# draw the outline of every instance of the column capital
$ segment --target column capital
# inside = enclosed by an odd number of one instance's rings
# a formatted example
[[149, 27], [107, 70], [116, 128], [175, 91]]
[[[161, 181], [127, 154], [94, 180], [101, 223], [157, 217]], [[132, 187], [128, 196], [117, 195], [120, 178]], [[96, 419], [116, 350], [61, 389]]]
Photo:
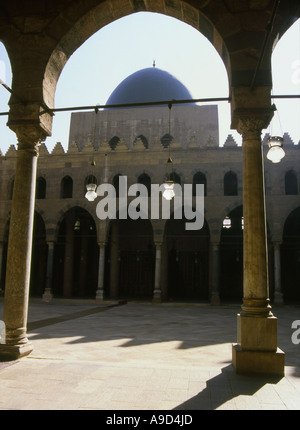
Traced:
[[39, 147], [42, 141], [44, 141], [46, 137], [46, 134], [41, 131], [41, 130], [34, 126], [30, 126], [26, 125], [28, 126], [18, 126], [15, 131], [18, 139], [18, 149], [22, 150], [31, 151], [35, 151], [38, 155], [39, 151]]
[[261, 134], [263, 129], [267, 128], [274, 113], [267, 109], [253, 109], [247, 110], [247, 109], [236, 110], [235, 114], [237, 119], [237, 131], [243, 136], [243, 141], [252, 140], [261, 140]]

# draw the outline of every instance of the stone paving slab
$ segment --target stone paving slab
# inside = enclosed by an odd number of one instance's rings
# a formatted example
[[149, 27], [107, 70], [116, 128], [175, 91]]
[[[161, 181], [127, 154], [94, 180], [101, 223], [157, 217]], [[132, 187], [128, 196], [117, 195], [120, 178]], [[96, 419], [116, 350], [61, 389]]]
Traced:
[[[215, 307], [206, 305], [168, 304], [157, 305], [130, 303], [118, 307], [111, 303], [101, 304], [82, 302], [53, 302], [48, 304], [38, 301], [30, 301], [29, 312], [28, 335], [34, 349], [30, 355], [16, 362], [0, 363], [0, 410], [34, 409], [67, 410], [93, 409], [108, 410], [228, 410], [255, 410], [259, 409], [300, 410], [300, 345], [294, 345], [291, 341], [291, 322], [300, 318], [300, 307], [273, 308], [274, 313], [278, 318], [278, 345], [286, 354], [286, 373], [284, 378], [237, 375], [231, 364], [231, 346], [236, 340], [236, 315], [241, 307], [233, 305]], [[3, 302], [0, 302], [0, 320], [2, 316]]]

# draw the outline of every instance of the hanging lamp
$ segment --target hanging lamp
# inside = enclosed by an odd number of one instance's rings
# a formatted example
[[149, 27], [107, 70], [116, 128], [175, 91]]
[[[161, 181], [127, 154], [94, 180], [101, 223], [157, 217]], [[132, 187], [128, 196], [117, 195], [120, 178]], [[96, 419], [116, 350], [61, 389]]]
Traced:
[[167, 180], [163, 183], [164, 189], [163, 194], [162, 194], [165, 199], [170, 201], [175, 195], [174, 187], [175, 183], [172, 179], [171, 176], [172, 171], [172, 167], [171, 148], [170, 150], [171, 142], [170, 126], [171, 122], [171, 112], [172, 104], [170, 103], [168, 104], [169, 110], [169, 134], [170, 138], [169, 145], [169, 156], [167, 162], [168, 169], [168, 173]]
[[[89, 201], [94, 201], [97, 197], [96, 189], [97, 189], [97, 183], [95, 176], [91, 174], [91, 175], [88, 176], [86, 183], [87, 183], [86, 187], [87, 191], [85, 195], [85, 198]], [[94, 160], [90, 163], [93, 168], [96, 164]]]
[[282, 147], [283, 145], [283, 137], [277, 136], [271, 136], [268, 138], [268, 142], [269, 150], [267, 154], [267, 158], [274, 163], [279, 163], [285, 155], [285, 152]]
[[[267, 141], [268, 143], [269, 150], [267, 154], [267, 159], [274, 163], [279, 163], [285, 155], [285, 153], [283, 149], [283, 143], [284, 139], [280, 136], [272, 135], [271, 130], [271, 123], [270, 125], [270, 135]], [[272, 106], [275, 112], [280, 128], [281, 135], [283, 135], [280, 121], [279, 114], [275, 105]]]

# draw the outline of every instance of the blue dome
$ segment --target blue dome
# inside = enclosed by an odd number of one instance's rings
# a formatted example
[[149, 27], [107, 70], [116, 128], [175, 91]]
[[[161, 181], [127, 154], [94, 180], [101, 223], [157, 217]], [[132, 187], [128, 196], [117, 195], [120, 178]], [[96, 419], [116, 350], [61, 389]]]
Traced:
[[112, 93], [106, 103], [106, 105], [154, 102], [159, 101], [180, 100], [185, 100], [192, 99], [192, 96], [185, 86], [176, 78], [167, 72], [156, 68], [157, 67], [151, 67], [135, 72], [120, 83]]

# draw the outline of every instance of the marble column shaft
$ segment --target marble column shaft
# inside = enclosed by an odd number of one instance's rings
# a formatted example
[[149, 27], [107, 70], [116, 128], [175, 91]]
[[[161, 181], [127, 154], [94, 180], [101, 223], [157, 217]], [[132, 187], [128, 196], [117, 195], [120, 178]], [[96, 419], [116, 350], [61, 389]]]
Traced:
[[28, 341], [27, 336], [27, 325], [28, 305], [31, 258], [36, 180], [36, 175], [38, 152], [38, 144], [40, 140], [35, 133], [27, 130], [23, 133], [19, 130], [18, 137], [18, 144], [16, 168], [11, 213], [8, 247], [4, 307], [4, 320], [6, 327], [6, 345], [1, 346], [0, 355], [10, 354], [15, 358], [28, 354], [32, 351], [32, 347]]
[[242, 310], [237, 319], [237, 344], [233, 345], [233, 363], [238, 373], [263, 373], [284, 374], [284, 353], [277, 347], [277, 318], [273, 316], [269, 300], [267, 242], [263, 159], [261, 135], [265, 120], [255, 116], [241, 117], [239, 130], [243, 138], [243, 205], [244, 225], [243, 252], [244, 256], [243, 277], [243, 301]]
[[45, 291], [43, 295], [43, 301], [50, 302], [52, 299], [52, 287], [53, 271], [54, 251], [54, 242], [50, 241], [48, 243], [47, 268], [46, 277], [46, 286]]
[[256, 312], [268, 315], [269, 311], [268, 261], [267, 256], [266, 222], [265, 207], [265, 198], [264, 177], [261, 133], [263, 125], [263, 121], [254, 117], [250, 117], [241, 121], [240, 127], [243, 138], [243, 196], [244, 236], [243, 240], [244, 252], [244, 269], [243, 274], [244, 296], [243, 313], [255, 314]]

